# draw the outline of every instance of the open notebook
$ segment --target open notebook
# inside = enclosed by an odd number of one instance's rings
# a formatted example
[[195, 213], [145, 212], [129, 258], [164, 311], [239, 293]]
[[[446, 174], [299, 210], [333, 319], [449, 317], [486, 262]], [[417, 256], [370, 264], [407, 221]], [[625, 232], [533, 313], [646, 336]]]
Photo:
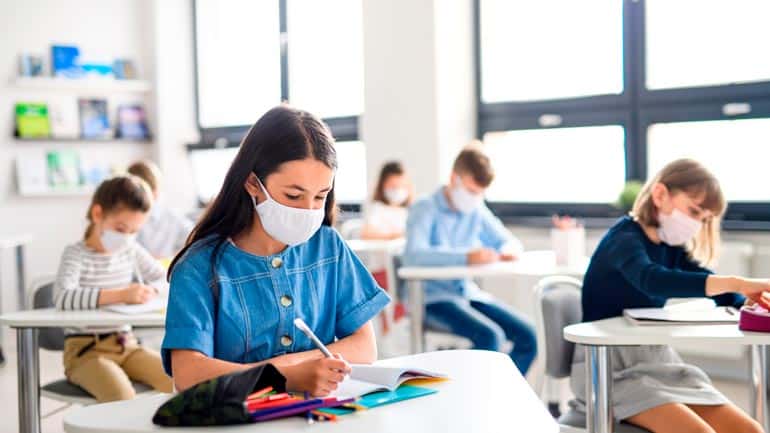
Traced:
[[102, 309], [123, 314], [132, 315], [143, 314], [157, 312], [161, 312], [165, 310], [168, 302], [167, 298], [163, 297], [157, 297], [143, 304], [113, 304], [102, 307]]
[[446, 375], [421, 369], [367, 365], [353, 364], [351, 373], [339, 386], [337, 390], [330, 395], [339, 399], [354, 398], [377, 391], [394, 391], [402, 384], [407, 381], [414, 379], [446, 379]]
[[734, 307], [713, 307], [707, 309], [693, 310], [670, 308], [650, 308], [626, 309], [623, 313], [625, 318], [634, 325], [646, 326], [653, 325], [702, 325], [725, 324], [734, 324], [739, 322], [739, 313]]

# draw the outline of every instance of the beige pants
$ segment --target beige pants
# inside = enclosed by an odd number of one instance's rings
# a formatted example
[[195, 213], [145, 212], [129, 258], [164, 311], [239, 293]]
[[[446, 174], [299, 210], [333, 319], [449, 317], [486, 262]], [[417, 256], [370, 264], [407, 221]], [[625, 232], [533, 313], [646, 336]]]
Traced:
[[70, 337], [65, 340], [64, 355], [65, 374], [68, 380], [89, 392], [100, 402], [131, 399], [136, 395], [131, 380], [141, 382], [163, 392], [173, 392], [172, 379], [164, 373], [160, 356], [157, 352], [141, 347], [132, 333], [126, 333], [124, 345], [119, 344], [118, 337], [114, 335], [104, 338], [78, 357], [78, 353], [86, 346], [95, 341], [95, 337], [85, 336]]

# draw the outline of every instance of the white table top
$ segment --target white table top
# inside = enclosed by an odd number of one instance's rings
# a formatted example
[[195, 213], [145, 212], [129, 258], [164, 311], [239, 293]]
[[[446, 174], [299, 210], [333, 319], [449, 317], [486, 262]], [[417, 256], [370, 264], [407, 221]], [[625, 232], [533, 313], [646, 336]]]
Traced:
[[0, 235], [0, 249], [11, 248], [26, 244], [33, 240], [33, 235], [28, 233], [20, 233], [18, 234], [6, 234]]
[[109, 432], [118, 433], [216, 431], [227, 432], [269, 432], [274, 433], [306, 431], [373, 433], [382, 432], [473, 432], [477, 433], [509, 431], [556, 433], [560, 428], [550, 416], [542, 403], [519, 373], [508, 356], [497, 352], [473, 351], [440, 351], [397, 358], [378, 362], [389, 365], [405, 365], [430, 369], [448, 374], [452, 380], [430, 386], [438, 389], [439, 393], [341, 417], [338, 422], [317, 423], [309, 427], [302, 418], [297, 417], [264, 423], [225, 427], [203, 428], [166, 428], [152, 424], [151, 418], [155, 411], [169, 396], [164, 394], [140, 398], [129, 401], [89, 406], [68, 412], [64, 420], [64, 430], [69, 433], [94, 433]]
[[0, 316], [0, 324], [14, 328], [79, 327], [89, 327], [130, 325], [136, 327], [148, 327], [159, 328], [165, 326], [165, 314], [160, 312], [133, 315], [123, 314], [101, 310], [75, 311], [58, 311], [52, 308], [12, 312]]
[[552, 251], [526, 251], [514, 262], [500, 262], [484, 265], [456, 266], [433, 266], [429, 267], [413, 266], [407, 266], [399, 268], [398, 277], [410, 280], [444, 280], [501, 276], [516, 276], [520, 275], [533, 276], [565, 275], [583, 277], [590, 258], [586, 257], [578, 266], [557, 266], [555, 255]]
[[403, 250], [406, 243], [406, 239], [400, 238], [401, 239], [387, 240], [375, 240], [355, 239], [347, 240], [346, 242], [350, 249], [357, 253], [374, 252], [382, 252], [397, 253]]
[[607, 346], [624, 345], [646, 345], [669, 344], [688, 342], [694, 342], [715, 344], [726, 343], [755, 344], [770, 344], [770, 333], [749, 332], [739, 330], [737, 324], [721, 325], [675, 326], [670, 325], [650, 326], [638, 326], [630, 323], [622, 317], [616, 317], [592, 322], [576, 324], [565, 327], [563, 333], [565, 339], [572, 342], [582, 344]]

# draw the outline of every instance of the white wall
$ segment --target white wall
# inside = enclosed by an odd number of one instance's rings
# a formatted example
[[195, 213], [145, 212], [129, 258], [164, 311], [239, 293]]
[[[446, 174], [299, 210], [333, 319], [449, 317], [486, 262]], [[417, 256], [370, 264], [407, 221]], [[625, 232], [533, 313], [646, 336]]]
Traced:
[[[14, 160], [20, 153], [60, 148], [73, 148], [90, 157], [124, 166], [134, 159], [153, 157], [167, 172], [165, 201], [174, 207], [189, 208], [194, 202], [194, 190], [188, 164], [184, 154], [184, 144], [198, 139], [194, 120], [192, 56], [191, 2], [186, 0], [74, 0], [70, 1], [48, 0], [11, 1], [3, 0], [0, 4], [0, 25], [4, 36], [0, 40], [0, 132], [0, 236], [6, 233], [32, 232], [37, 238], [27, 247], [27, 282], [37, 276], [55, 273], [63, 246], [81, 238], [85, 223], [85, 215], [89, 200], [87, 196], [34, 198], [20, 197], [16, 191]], [[154, 144], [116, 143], [41, 143], [19, 142], [13, 140], [13, 103], [24, 100], [45, 100], [51, 97], [50, 92], [36, 93], [15, 89], [10, 83], [17, 73], [17, 55], [22, 52], [42, 55], [49, 64], [52, 43], [73, 44], [79, 46], [83, 55], [94, 60], [111, 59], [118, 56], [134, 59], [140, 78], [151, 81], [154, 88], [149, 97], [143, 99], [148, 113], [148, 120], [155, 139]], [[10, 251], [3, 251], [0, 255], [3, 301], [5, 310], [15, 305], [15, 281], [13, 257]]]
[[370, 186], [374, 184], [381, 165], [387, 160], [398, 159], [403, 162], [414, 181], [418, 195], [430, 193], [447, 178], [448, 168], [458, 149], [469, 141], [475, 129], [475, 106], [473, 94], [473, 63], [471, 15], [472, 5], [470, 0], [445, 1], [435, 0], [363, 0], [365, 100], [365, 107], [361, 125], [361, 134], [367, 150], [367, 170]]

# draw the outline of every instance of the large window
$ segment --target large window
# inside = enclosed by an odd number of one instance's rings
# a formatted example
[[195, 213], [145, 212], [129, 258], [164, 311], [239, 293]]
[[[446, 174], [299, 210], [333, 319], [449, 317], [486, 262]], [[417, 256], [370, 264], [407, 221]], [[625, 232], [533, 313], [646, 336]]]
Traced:
[[[341, 176], [346, 180], [337, 198], [341, 201], [357, 201], [364, 198], [357, 189], [366, 186], [364, 146], [358, 139], [358, 121], [363, 109], [363, 37], [361, 0], [195, 0], [194, 5], [197, 118], [203, 143], [195, 148], [237, 146], [248, 128], [268, 109], [284, 101], [315, 114], [327, 121], [338, 143]], [[216, 183], [207, 178], [206, 185]]]
[[762, 170], [762, 154], [767, 152], [770, 133], [770, 57], [763, 55], [770, 40], [770, 3], [748, 0], [718, 0], [707, 2], [696, 0], [601, 0], [577, 3], [569, 0], [476, 0], [479, 133], [498, 167], [498, 177], [487, 195], [491, 206], [504, 217], [543, 216], [565, 211], [580, 216], [614, 216], [620, 212], [612, 207], [625, 180], [644, 180], [672, 159], [687, 157], [701, 161], [719, 177], [730, 204], [727, 217], [731, 227], [756, 227], [756, 221], [770, 221], [770, 188], [755, 179]]

